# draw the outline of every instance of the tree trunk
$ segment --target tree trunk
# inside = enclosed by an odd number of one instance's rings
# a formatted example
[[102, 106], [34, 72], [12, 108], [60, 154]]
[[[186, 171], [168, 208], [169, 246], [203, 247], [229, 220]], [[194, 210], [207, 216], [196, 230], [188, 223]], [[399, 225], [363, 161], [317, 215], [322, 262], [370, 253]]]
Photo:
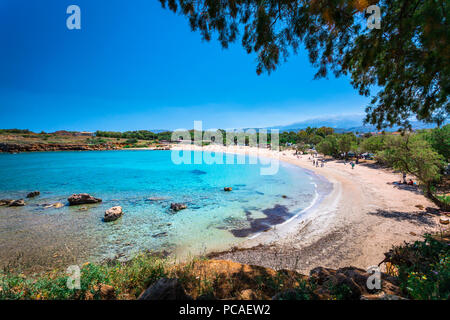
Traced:
[[445, 211], [450, 211], [450, 206], [444, 203], [434, 196], [431, 189], [431, 184], [429, 183], [427, 183], [426, 188], [426, 196], [441, 209]]

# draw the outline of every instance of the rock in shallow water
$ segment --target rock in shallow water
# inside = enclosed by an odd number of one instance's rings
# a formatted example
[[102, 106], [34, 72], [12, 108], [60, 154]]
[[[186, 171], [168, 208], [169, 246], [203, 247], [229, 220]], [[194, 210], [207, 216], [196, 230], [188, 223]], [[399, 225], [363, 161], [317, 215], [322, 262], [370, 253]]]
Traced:
[[122, 207], [120, 206], [115, 206], [105, 211], [104, 221], [107, 222], [114, 221], [120, 218], [123, 214]]
[[176, 212], [187, 208], [187, 205], [182, 203], [171, 203], [170, 208], [172, 210]]
[[25, 205], [25, 203], [23, 199], [18, 199], [20, 200], [14, 200], [10, 203], [9, 204], [10, 207], [14, 207], [23, 206]]
[[32, 198], [37, 196], [41, 194], [40, 193], [39, 191], [34, 191], [32, 192], [31, 192], [27, 194], [27, 198]]
[[14, 200], [10, 199], [1, 199], [0, 202], [0, 206], [7, 206], [11, 204]]
[[71, 195], [68, 199], [69, 205], [89, 204], [95, 203], [102, 202], [102, 199], [98, 198], [96, 198], [86, 193], [81, 193], [83, 194], [75, 194]]

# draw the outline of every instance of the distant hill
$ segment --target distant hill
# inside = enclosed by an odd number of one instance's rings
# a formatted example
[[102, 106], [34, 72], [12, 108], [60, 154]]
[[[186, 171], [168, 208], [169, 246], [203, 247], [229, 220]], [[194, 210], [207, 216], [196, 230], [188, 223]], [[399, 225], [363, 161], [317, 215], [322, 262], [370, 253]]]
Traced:
[[[357, 132], [362, 133], [378, 131], [375, 126], [369, 125], [363, 125], [364, 115], [356, 114], [348, 115], [324, 117], [313, 118], [283, 126], [276, 126], [266, 128], [268, 129], [278, 129], [281, 131], [298, 131], [310, 127], [320, 127], [325, 126], [334, 128], [336, 132], [340, 133], [345, 132]], [[416, 120], [411, 122], [413, 130], [437, 127], [435, 124], [428, 124]], [[385, 129], [385, 131], [391, 132], [392, 131], [396, 131], [400, 128], [397, 126]]]

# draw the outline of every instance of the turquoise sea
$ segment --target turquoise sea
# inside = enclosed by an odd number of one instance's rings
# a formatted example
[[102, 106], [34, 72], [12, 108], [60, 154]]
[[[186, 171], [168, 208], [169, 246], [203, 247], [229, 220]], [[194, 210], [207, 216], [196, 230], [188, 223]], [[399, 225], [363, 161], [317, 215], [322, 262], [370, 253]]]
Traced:
[[[0, 199], [23, 199], [29, 191], [38, 190], [42, 193], [37, 198], [27, 199], [24, 207], [0, 207], [0, 266], [8, 265], [36, 271], [56, 266], [110, 259], [125, 259], [142, 250], [165, 251], [179, 258], [229, 248], [257, 234], [275, 224], [282, 223], [312, 204], [317, 197], [317, 189], [326, 190], [326, 183], [307, 171], [280, 161], [280, 167], [276, 175], [260, 175], [261, 164], [249, 164], [249, 158], [242, 164], [227, 165], [215, 164], [174, 164], [171, 159], [171, 151], [160, 151], [128, 150], [122, 151], [46, 152], [11, 154], [0, 154]], [[74, 193], [88, 193], [104, 200], [100, 204], [73, 206], [67, 206], [67, 198]], [[111, 223], [102, 222], [105, 209], [117, 205], [122, 206], [125, 213], [121, 219]], [[174, 213], [169, 210], [170, 202], [183, 202], [189, 205], [187, 209]], [[66, 205], [60, 209], [43, 207], [54, 202], [61, 202]], [[224, 192], [223, 187], [233, 187], [233, 192]], [[192, 157], [194, 152], [184, 150]]]

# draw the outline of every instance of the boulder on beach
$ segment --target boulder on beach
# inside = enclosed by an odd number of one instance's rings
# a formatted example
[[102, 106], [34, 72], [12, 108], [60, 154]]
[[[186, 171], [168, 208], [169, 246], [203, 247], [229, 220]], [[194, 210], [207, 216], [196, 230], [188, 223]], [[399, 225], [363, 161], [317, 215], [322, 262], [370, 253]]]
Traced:
[[122, 207], [120, 206], [115, 206], [105, 211], [104, 220], [106, 222], [114, 221], [120, 218], [123, 214]]
[[33, 191], [29, 193], [28, 193], [26, 197], [28, 198], [32, 198], [37, 196], [41, 194], [40, 193], [39, 191]]
[[232, 187], [224, 187], [224, 191], [232, 191]]
[[175, 211], [179, 211], [187, 208], [187, 205], [182, 203], [171, 203], [170, 208], [171, 210]]
[[8, 206], [13, 207], [24, 206], [25, 204], [24, 200], [22, 199], [18, 199], [20, 200], [14, 200], [8, 204], [10, 205]]
[[71, 195], [68, 199], [69, 205], [72, 205], [89, 204], [102, 202], [102, 199], [98, 198], [96, 198], [86, 193], [81, 193], [83, 194], [75, 194]]

